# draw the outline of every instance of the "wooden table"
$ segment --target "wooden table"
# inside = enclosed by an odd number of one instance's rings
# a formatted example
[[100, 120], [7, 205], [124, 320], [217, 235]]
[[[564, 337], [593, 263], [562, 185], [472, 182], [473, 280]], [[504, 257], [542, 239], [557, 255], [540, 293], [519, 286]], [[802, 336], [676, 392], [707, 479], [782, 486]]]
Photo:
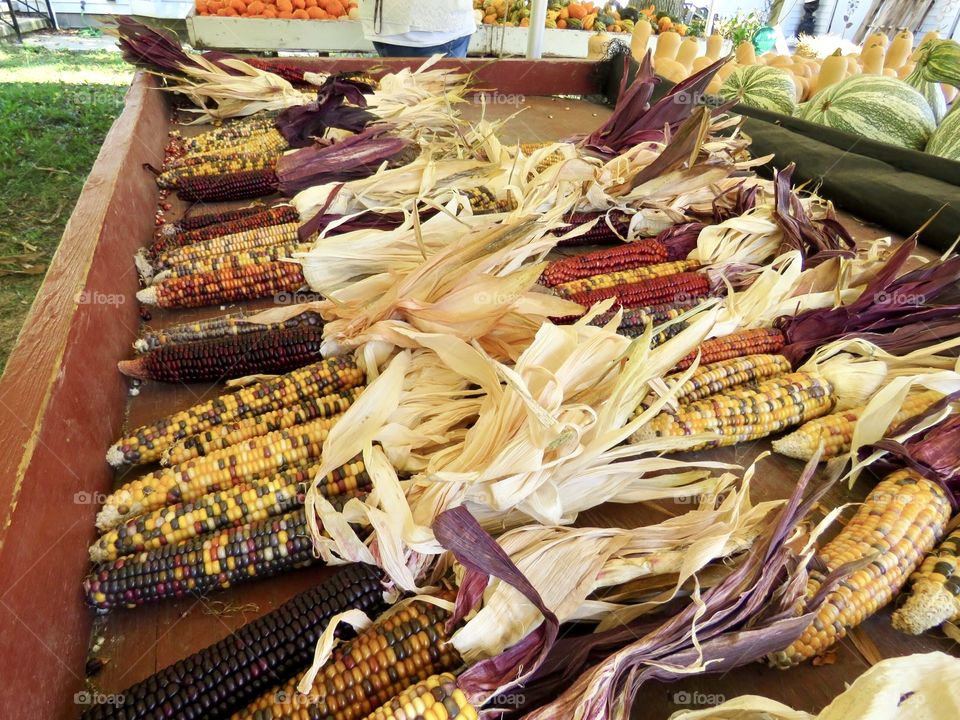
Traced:
[[[126, 109], [109, 136], [67, 228], [62, 245], [0, 385], [0, 428], [10, 447], [24, 450], [0, 456], [0, 507], [5, 512], [0, 527], [0, 668], [6, 680], [0, 688], [0, 716], [6, 718], [75, 717], [73, 694], [84, 687], [84, 661], [91, 641], [106, 664], [93, 681], [99, 692], [114, 693], [214, 641], [327, 576], [328, 569], [316, 567], [198, 598], [119, 611], [95, 619], [81, 598], [80, 581], [88, 567], [86, 548], [95, 539], [94, 518], [103, 494], [134, 471], [113, 476], [102, 455], [124, 427], [135, 427], [219, 393], [219, 386], [146, 384], [136, 398], [127, 395], [127, 382], [115, 370], [116, 361], [130, 356], [130, 344], [141, 329], [134, 295], [138, 285], [131, 255], [150, 240], [157, 189], [142, 163], [160, 164], [171, 117], [164, 98], [140, 75], [129, 92]], [[754, 664], [722, 676], [699, 676], [671, 685], [649, 683], [636, 701], [636, 717], [662, 718], [692, 703], [757, 692], [804, 710], [818, 710], [868, 667], [867, 656], [892, 656], [941, 649], [957, 653], [958, 647], [934, 632], [915, 639], [892, 631], [886, 611], [869, 620], [856, 635], [871, 647], [861, 648], [848, 639], [839, 646], [834, 664], [815, 667], [811, 662], [785, 673]], [[519, 72], [504, 76], [498, 91], [523, 94], [523, 112], [504, 125], [503, 141], [537, 142], [592, 130], [610, 110], [575, 99], [541, 97], [558, 71], [569, 80], [564, 87], [583, 94], [591, 85], [584, 65], [565, 63], [565, 68], [526, 67], [527, 92]], [[788, 496], [801, 464], [775, 455], [766, 460], [754, 486], [756, 500]], [[580, 524], [632, 527], [663, 518], [663, 510], [645, 506], [605, 505], [582, 514]], [[150, 309], [153, 327], [222, 313], [219, 307], [184, 312]], [[757, 442], [713, 452], [716, 458], [748, 465], [769, 443]], [[851, 495], [841, 488], [832, 488], [825, 502], [830, 505], [861, 498], [869, 483], [862, 480]], [[860, 240], [882, 234], [880, 230], [854, 222], [852, 229]], [[486, 107], [487, 117], [504, 117], [518, 107], [493, 104]], [[468, 104], [462, 111], [471, 119], [479, 117], [480, 104]], [[480, 74], [488, 82], [494, 78], [488, 65]]]

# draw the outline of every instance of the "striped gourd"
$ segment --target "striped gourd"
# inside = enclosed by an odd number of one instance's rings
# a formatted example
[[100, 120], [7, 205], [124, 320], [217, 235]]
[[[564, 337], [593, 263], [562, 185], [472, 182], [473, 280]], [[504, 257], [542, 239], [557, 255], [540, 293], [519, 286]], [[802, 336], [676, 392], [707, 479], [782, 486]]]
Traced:
[[915, 89], [903, 81], [891, 77], [861, 75], [851, 77], [818, 93], [810, 102], [800, 118], [873, 140], [914, 149], [923, 149], [935, 128], [933, 112], [925, 98]]
[[[925, 150], [928, 153], [960, 162], [960, 111], [955, 108], [948, 113], [930, 139]], [[959, 102], [956, 107], [960, 107]]]
[[796, 100], [796, 87], [792, 76], [788, 71], [776, 67], [760, 65], [747, 65], [736, 69], [726, 79], [720, 89], [720, 95], [727, 101], [735, 100], [739, 104], [789, 115], [793, 112]]
[[938, 83], [929, 81], [923, 78], [922, 66], [917, 65], [907, 76], [904, 81], [916, 89], [924, 96], [930, 106], [934, 116], [935, 121], [938, 125], [947, 113], [946, 102], [943, 91]]
[[922, 67], [924, 76], [928, 81], [946, 83], [960, 88], [960, 44], [955, 40], [930, 39], [917, 50], [916, 57], [917, 66]]

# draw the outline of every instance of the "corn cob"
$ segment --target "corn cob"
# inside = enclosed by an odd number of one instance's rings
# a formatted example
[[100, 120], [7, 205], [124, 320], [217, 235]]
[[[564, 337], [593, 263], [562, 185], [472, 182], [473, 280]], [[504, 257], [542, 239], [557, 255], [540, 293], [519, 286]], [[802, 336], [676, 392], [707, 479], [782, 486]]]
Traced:
[[456, 669], [462, 662], [456, 650], [448, 642], [450, 633], [446, 629], [449, 613], [433, 604], [418, 600], [382, 618], [335, 654], [319, 672], [310, 691], [304, 694], [297, 693], [299, 678], [295, 677], [285, 684], [267, 693], [242, 711], [234, 714], [232, 720], [289, 720], [333, 718], [340, 720], [360, 720], [415, 683], [423, 681], [435, 674]]
[[178, 196], [185, 201], [203, 201], [207, 202], [240, 200], [277, 194], [279, 187], [279, 180], [273, 167], [232, 173], [184, 178], [178, 183], [177, 190]]
[[158, 186], [162, 189], [178, 189], [186, 180], [212, 176], [225, 176], [237, 173], [257, 171], [269, 169], [275, 170], [280, 153], [259, 148], [241, 151], [235, 150], [224, 153], [188, 156], [159, 174], [156, 179]]
[[213, 273], [203, 273], [162, 280], [138, 292], [137, 297], [141, 303], [167, 308], [178, 308], [200, 307], [261, 298], [284, 293], [294, 293], [306, 284], [301, 265], [295, 262], [278, 261], [264, 264], [247, 266], [236, 269], [226, 269]]
[[365, 382], [365, 374], [351, 357], [344, 356], [321, 361], [270, 380], [260, 382], [196, 405], [188, 409], [160, 419], [150, 425], [142, 426], [119, 440], [107, 453], [107, 461], [112, 465], [149, 463], [160, 459], [163, 452], [175, 442], [218, 425], [240, 419], [252, 417], [283, 408], [297, 405], [307, 399], [355, 387]]
[[210, 255], [193, 259], [180, 263], [173, 264], [153, 277], [151, 282], [159, 282], [167, 279], [205, 273], [214, 273], [226, 270], [235, 270], [252, 266], [259, 266], [292, 258], [295, 253], [307, 253], [311, 248], [312, 244], [289, 243], [278, 245], [274, 245], [236, 252], [231, 251], [224, 254]]
[[97, 518], [98, 527], [106, 530], [127, 519], [171, 504], [196, 500], [204, 494], [275, 474], [287, 468], [300, 466], [320, 457], [324, 440], [329, 432], [330, 418], [322, 418], [311, 422], [259, 436], [176, 466], [161, 469], [124, 484], [108, 496]]
[[625, 307], [662, 304], [706, 295], [710, 290], [708, 278], [705, 274], [697, 272], [682, 272], [676, 274], [649, 279], [623, 285], [579, 292], [569, 295], [568, 299], [586, 307], [608, 298], [616, 298], [619, 305]]
[[[183, 542], [201, 535], [236, 525], [262, 520], [285, 513], [302, 505], [304, 484], [313, 480], [320, 466], [313, 464], [305, 467], [289, 469], [268, 477], [253, 480], [202, 495], [192, 502], [178, 502], [132, 518], [102, 535], [89, 549], [92, 562], [102, 562], [133, 554]], [[370, 479], [361, 460], [356, 458], [327, 475], [318, 485], [320, 492], [329, 498], [369, 490]]]
[[291, 205], [279, 205], [272, 207], [257, 206], [240, 211], [230, 211], [223, 213], [212, 213], [205, 216], [194, 216], [198, 218], [207, 218], [212, 221], [195, 227], [181, 228], [179, 224], [195, 218], [187, 218], [176, 223], [168, 223], [162, 226], [149, 251], [150, 256], [154, 258], [174, 248], [209, 240], [225, 235], [230, 235], [266, 227], [290, 223], [299, 223], [299, 212]]
[[120, 361], [117, 366], [121, 373], [144, 380], [185, 383], [221, 380], [260, 373], [279, 374], [301, 367], [321, 357], [322, 329], [313, 327], [295, 327], [255, 335], [245, 334], [187, 344], [169, 345], [131, 360]]
[[824, 378], [808, 373], [798, 372], [770, 378], [752, 387], [734, 388], [682, 406], [675, 412], [662, 412], [637, 431], [633, 436], [635, 441], [646, 441], [661, 437], [679, 437], [705, 433], [720, 434], [720, 439], [697, 444], [687, 450], [727, 446], [761, 438], [784, 429], [830, 412], [833, 406], [832, 387]]
[[960, 620], [960, 525], [942, 541], [938, 548], [924, 559], [920, 567], [911, 577], [911, 591], [905, 602], [892, 616], [893, 627], [899, 631], [911, 634], [919, 634], [944, 622]]
[[746, 356], [751, 354], [770, 353], [779, 353], [784, 347], [785, 339], [782, 333], [778, 330], [770, 328], [762, 328], [737, 332], [729, 335], [704, 341], [697, 350], [692, 352], [680, 361], [674, 368], [674, 372], [678, 372], [688, 369], [700, 353], [700, 364], [710, 364], [723, 360]]
[[621, 245], [627, 237], [632, 215], [618, 210], [605, 213], [592, 212], [588, 213], [570, 213], [563, 218], [568, 224], [554, 232], [559, 235], [595, 219], [599, 220], [591, 229], [581, 236], [558, 242], [558, 246], [570, 246], [606, 244]]
[[666, 262], [668, 254], [666, 246], [655, 240], [647, 240], [620, 244], [612, 247], [561, 259], [550, 263], [541, 276], [541, 283], [552, 287], [575, 280], [603, 273], [607, 273]]
[[[792, 433], [772, 443], [773, 450], [788, 457], [809, 461], [822, 442], [823, 450], [820, 459], [825, 460], [847, 453], [850, 449], [855, 427], [866, 407], [859, 407], [842, 412], [832, 414], [808, 422]], [[909, 395], [899, 412], [895, 415], [887, 430], [892, 429], [908, 419], [921, 413], [943, 397], [940, 393], [933, 391], [926, 391]]]
[[[275, 127], [274, 114], [258, 113], [254, 116], [231, 121], [213, 129], [192, 137], [179, 139], [185, 152], [205, 152], [243, 144], [253, 140], [282, 142], [279, 148], [285, 147], [286, 142]], [[280, 136], [278, 141], [275, 136]]]
[[468, 201], [472, 210], [475, 215], [510, 211], [516, 208], [516, 202], [509, 198], [501, 200], [486, 186], [481, 185], [472, 188], [459, 190], [460, 194], [465, 197]]
[[298, 242], [298, 224], [294, 222], [285, 223], [253, 228], [228, 235], [223, 235], [188, 245], [173, 248], [156, 256], [151, 264], [157, 271], [179, 264], [185, 264], [198, 259], [282, 245], [294, 244]]
[[[767, 354], [756, 354], [699, 366], [690, 378], [681, 385], [674, 399], [679, 404], [688, 404], [748, 383], [755, 383], [792, 372], [790, 362], [783, 355]], [[676, 380], [677, 375], [667, 376], [666, 380]]]
[[363, 390], [363, 386], [314, 399], [308, 398], [298, 405], [270, 412], [233, 423], [222, 425], [188, 437], [172, 446], [165, 452], [161, 461], [165, 465], [174, 465], [186, 462], [197, 457], [204, 456], [251, 438], [311, 421], [318, 418], [333, 417], [345, 412]]
[[[707, 297], [693, 297], [669, 303], [631, 308], [626, 308], [622, 310], [621, 320], [618, 333], [631, 336], [639, 336], [648, 324], [661, 324], [677, 318], [684, 313], [700, 304]], [[591, 324], [601, 326], [606, 324], [615, 317], [617, 311], [609, 311], [595, 317]]]
[[568, 297], [580, 293], [607, 288], [613, 288], [652, 279], [665, 277], [697, 269], [701, 266], [694, 260], [681, 260], [655, 264], [593, 275], [565, 282], [554, 286], [554, 291], [564, 297]]
[[255, 204], [248, 207], [185, 216], [173, 222], [164, 224], [158, 231], [163, 234], [171, 234], [191, 232], [208, 227], [236, 221], [258, 215], [264, 212], [267, 208], [262, 205]]
[[[335, 615], [354, 607], [372, 615], [381, 612], [384, 607], [380, 570], [368, 565], [356, 564], [345, 567], [324, 583], [296, 596], [280, 607], [248, 623], [218, 642], [160, 671], [120, 693], [118, 702], [96, 705], [82, 716], [87, 720], [114, 718], [128, 720], [166, 720], [175, 716], [179, 720], [218, 720], [243, 707], [270, 687], [307, 667], [315, 651], [315, 644]], [[338, 626], [340, 636], [349, 632], [349, 625]]]
[[[941, 488], [912, 470], [898, 470], [888, 476], [873, 489], [855, 515], [836, 537], [818, 552], [817, 557], [830, 573], [847, 563], [872, 558], [871, 562], [850, 574], [828, 593], [813, 622], [800, 637], [784, 650], [770, 655], [769, 661], [778, 667], [787, 668], [824, 652], [848, 632], [890, 601], [940, 536], [949, 517], [950, 504]], [[811, 571], [805, 596], [810, 599], [817, 593], [827, 576], [817, 571]]]
[[249, 65], [260, 70], [278, 75], [292, 84], [305, 84], [304, 72], [304, 68], [293, 65], [279, 63], [275, 63], [254, 58], [245, 58], [244, 61]]
[[477, 720], [478, 713], [457, 685], [456, 678], [450, 673], [432, 676], [424, 681], [412, 686], [367, 716], [366, 720]]
[[239, 336], [247, 334], [255, 335], [297, 327], [322, 327], [323, 321], [319, 314], [308, 311], [283, 321], [267, 324], [250, 322], [246, 313], [231, 313], [193, 322], [183, 323], [160, 329], [146, 332], [143, 336], [134, 342], [134, 350], [140, 353], [156, 350], [162, 347]]

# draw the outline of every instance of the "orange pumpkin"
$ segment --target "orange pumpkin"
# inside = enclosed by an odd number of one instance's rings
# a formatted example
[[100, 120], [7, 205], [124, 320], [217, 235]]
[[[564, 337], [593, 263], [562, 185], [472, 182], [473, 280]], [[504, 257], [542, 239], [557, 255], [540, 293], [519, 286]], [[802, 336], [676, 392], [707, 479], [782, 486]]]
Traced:
[[556, 22], [558, 30], [559, 29], [566, 29], [568, 25], [566, 19], [562, 18], [559, 18]]
[[280, 13], [292, 13], [293, 7], [291, 0], [277, 0], [277, 8]]
[[307, 14], [306, 10], [302, 9], [297, 9], [292, 13], [292, 17], [298, 19], [310, 19], [308, 14]]
[[570, 3], [567, 7], [569, 17], [575, 19], [583, 19], [588, 13], [587, 8], [583, 5], [574, 3]]
[[320, 6], [332, 17], [336, 18], [345, 15], [346, 11], [339, 0], [320, 0]]
[[255, 0], [247, 5], [246, 10], [248, 15], [258, 15], [262, 14], [266, 6], [259, 0]]
[[262, 15], [262, 17], [270, 19], [277, 19], [277, 13], [274, 7], [267, 6]]

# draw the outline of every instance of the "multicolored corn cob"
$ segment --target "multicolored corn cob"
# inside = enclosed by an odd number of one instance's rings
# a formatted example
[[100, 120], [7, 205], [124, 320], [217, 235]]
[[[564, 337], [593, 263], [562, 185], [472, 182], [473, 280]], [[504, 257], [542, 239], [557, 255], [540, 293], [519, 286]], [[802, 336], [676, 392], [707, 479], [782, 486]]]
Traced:
[[140, 302], [165, 308], [188, 308], [230, 303], [295, 292], [306, 284], [301, 264], [294, 262], [279, 261], [262, 264], [166, 279], [137, 292], [137, 297]]
[[183, 178], [177, 185], [177, 195], [185, 201], [201, 201], [210, 202], [240, 200], [273, 195], [279, 191], [279, 180], [276, 172], [272, 167], [233, 173]]
[[363, 385], [343, 392], [305, 400], [299, 405], [281, 409], [236, 422], [218, 426], [186, 438], [170, 447], [160, 460], [165, 465], [176, 465], [217, 451], [251, 438], [318, 419], [334, 417], [347, 410], [363, 390]]
[[305, 400], [359, 386], [365, 382], [365, 373], [349, 355], [320, 361], [278, 377], [242, 388], [234, 393], [228, 393], [138, 428], [119, 440], [107, 453], [107, 461], [113, 465], [150, 463], [159, 460], [163, 452], [175, 442], [222, 424], [301, 404]]
[[472, 188], [459, 190], [459, 193], [465, 197], [469, 203], [474, 215], [503, 212], [507, 212], [516, 208], [516, 202], [510, 198], [500, 199], [486, 186], [481, 185]]
[[283, 321], [267, 324], [250, 322], [247, 314], [242, 312], [225, 314], [202, 320], [178, 324], [160, 329], [148, 331], [134, 342], [134, 350], [140, 353], [156, 350], [162, 347], [188, 343], [200, 342], [248, 334], [257, 335], [297, 327], [322, 328], [323, 320], [318, 313], [308, 311]]
[[664, 411], [634, 433], [633, 439], [638, 442], [647, 441], [662, 437], [680, 437], [705, 433], [718, 434], [720, 439], [700, 443], [683, 449], [688, 450], [727, 446], [758, 439], [830, 412], [835, 402], [830, 383], [823, 378], [809, 373], [797, 372], [770, 378], [754, 386], [734, 388], [682, 406], [676, 412]]
[[[755, 383], [792, 372], [791, 364], [785, 356], [773, 354], [757, 354], [720, 361], [706, 365], [700, 365], [690, 378], [680, 385], [678, 392], [674, 397], [676, 404], [688, 404], [748, 383]], [[677, 379], [676, 374], [664, 378], [668, 381]]]
[[177, 265], [182, 265], [198, 259], [271, 247], [298, 243], [298, 223], [294, 222], [281, 223], [253, 228], [228, 235], [222, 235], [207, 240], [173, 248], [156, 256], [152, 263], [153, 268], [158, 271]]
[[332, 718], [339, 720], [360, 720], [415, 683], [424, 681], [435, 674], [456, 669], [463, 663], [455, 648], [448, 643], [450, 634], [446, 629], [449, 613], [433, 604], [417, 600], [395, 611], [389, 611], [371, 627], [337, 652], [318, 673], [310, 691], [304, 694], [298, 693], [299, 678], [295, 677], [285, 684], [268, 692], [242, 711], [235, 714], [231, 720], [294, 720]]
[[[304, 467], [291, 469], [260, 479], [255, 479], [202, 495], [193, 501], [176, 503], [134, 517], [105, 533], [89, 548], [92, 562], [105, 562], [127, 555], [181, 543], [201, 535], [237, 525], [262, 520], [288, 512], [302, 505], [306, 482], [311, 483], [321, 466], [312, 464]], [[369, 489], [370, 480], [361, 459], [354, 459], [317, 482], [318, 491], [329, 497], [344, 495], [354, 496]]]
[[[698, 305], [707, 298], [703, 297], [693, 297], [670, 303], [623, 309], [618, 333], [629, 336], [638, 336], [642, 334], [648, 324], [658, 325], [673, 320]], [[616, 315], [616, 311], [609, 311], [598, 316], [590, 323], [593, 325], [602, 326], [606, 324]]]
[[[849, 453], [855, 428], [866, 407], [862, 406], [845, 411], [828, 415], [808, 422], [792, 433], [773, 442], [772, 447], [775, 452], [797, 459], [809, 460], [822, 443], [823, 449], [820, 458], [825, 460]], [[888, 430], [923, 412], [944, 396], [932, 390], [912, 394], [906, 398], [903, 405], [890, 424]]]
[[596, 219], [599, 221], [586, 233], [577, 237], [558, 242], [559, 247], [572, 246], [610, 244], [621, 245], [627, 237], [632, 214], [617, 210], [604, 213], [596, 212], [567, 214], [563, 219], [568, 225], [555, 231], [555, 235], [561, 235], [579, 226]]
[[[891, 600], [941, 536], [949, 518], [950, 504], [941, 487], [912, 470], [906, 469], [892, 473], [874, 488], [851, 520], [836, 537], [816, 554], [822, 565], [831, 572], [852, 561], [871, 561], [848, 575], [827, 594], [812, 624], [787, 648], [768, 657], [772, 665], [786, 669], [826, 651], [854, 628]], [[806, 596], [809, 600], [819, 591], [826, 576], [818, 570], [812, 570], [808, 581]]]
[[554, 291], [564, 297], [570, 297], [581, 293], [608, 288], [615, 288], [648, 280], [670, 276], [697, 269], [701, 266], [696, 260], [680, 260], [648, 265], [594, 275], [561, 283], [554, 286]]
[[179, 228], [177, 223], [163, 225], [149, 251], [150, 257], [155, 258], [162, 254], [175, 248], [211, 240], [217, 237], [236, 234], [282, 224], [299, 223], [299, 213], [292, 205], [278, 205], [273, 207], [257, 206], [241, 211], [229, 211], [222, 213], [212, 213], [205, 216], [195, 216], [209, 218], [211, 222], [189, 228]]
[[120, 361], [117, 366], [121, 373], [144, 380], [185, 383], [223, 380], [255, 374], [280, 374], [303, 366], [321, 358], [322, 328], [312, 327], [294, 327], [265, 333], [236, 335], [208, 341], [166, 346], [131, 360]]
[[655, 240], [646, 239], [640, 241], [625, 243], [591, 252], [564, 258], [550, 263], [541, 276], [541, 283], [551, 287], [572, 281], [604, 273], [609, 273], [667, 262], [668, 250], [663, 244]]
[[[218, 642], [158, 672], [118, 694], [119, 701], [96, 705], [84, 713], [84, 720], [104, 720], [108, 718], [131, 720], [166, 720], [175, 717], [179, 720], [215, 720], [226, 717], [246, 705], [270, 687], [289, 678], [307, 667], [314, 653], [316, 643], [334, 616], [349, 609], [358, 609], [370, 615], [379, 614], [385, 607], [380, 570], [368, 565], [357, 564], [344, 567], [328, 581], [297, 596], [278, 608], [248, 623]], [[351, 631], [350, 625], [338, 626], [337, 634], [343, 636]]]
[[275, 117], [277, 113], [267, 112], [244, 118], [232, 120], [208, 131], [192, 137], [178, 139], [184, 152], [191, 153], [208, 152], [244, 144], [253, 141], [283, 143], [276, 146], [282, 149], [287, 144], [275, 126]]
[[156, 179], [158, 186], [162, 189], [178, 189], [186, 182], [199, 178], [215, 176], [223, 176], [269, 169], [274, 171], [281, 152], [257, 148], [252, 150], [237, 150], [201, 155], [190, 155], [173, 164], [158, 175]]
[[[563, 151], [556, 150], [548, 154], [539, 161], [535, 169], [535, 173], [540, 173], [557, 163], [563, 161], [564, 157]], [[524, 155], [529, 156], [553, 143], [522, 143], [519, 148]], [[533, 176], [533, 173], [528, 173], [528, 179]]]
[[166, 279], [206, 273], [214, 273], [226, 270], [236, 270], [251, 266], [258, 266], [289, 259], [297, 253], [307, 253], [311, 248], [312, 244], [289, 243], [278, 245], [272, 245], [255, 249], [201, 257], [174, 264], [154, 276], [151, 282], [158, 282]]
[[784, 335], [778, 330], [770, 328], [761, 328], [733, 333], [729, 335], [704, 341], [697, 350], [692, 352], [680, 361], [674, 368], [674, 372], [682, 371], [690, 367], [699, 352], [701, 365], [714, 363], [720, 361], [752, 354], [767, 353], [779, 353], [785, 345]]
[[331, 418], [323, 418], [259, 436], [179, 465], [161, 469], [124, 484], [108, 496], [97, 518], [97, 526], [104, 531], [132, 517], [176, 503], [194, 501], [207, 493], [226, 489], [238, 484], [270, 476], [291, 467], [303, 466], [320, 457], [331, 423]]
[[926, 557], [920, 567], [911, 577], [912, 588], [904, 604], [893, 613], [892, 624], [895, 629], [910, 634], [919, 634], [946, 621], [960, 621], [960, 525], [943, 540], [937, 549]]
[[478, 713], [457, 685], [456, 678], [451, 674], [445, 673], [433, 676], [411, 687], [369, 715], [365, 720], [477, 720]]
[[[205, 213], [199, 213], [185, 216], [175, 221], [166, 223], [156, 231], [161, 235], [176, 235], [196, 231], [208, 227], [229, 223], [262, 214], [268, 208], [259, 204], [255, 204], [248, 207]], [[290, 206], [278, 206], [282, 207], [292, 207]]]
[[622, 285], [574, 293], [569, 295], [567, 299], [587, 307], [608, 298], [616, 298], [618, 306], [629, 307], [663, 304], [689, 298], [707, 295], [710, 290], [709, 280], [705, 274], [698, 272], [683, 272], [667, 276], [663, 276]]

